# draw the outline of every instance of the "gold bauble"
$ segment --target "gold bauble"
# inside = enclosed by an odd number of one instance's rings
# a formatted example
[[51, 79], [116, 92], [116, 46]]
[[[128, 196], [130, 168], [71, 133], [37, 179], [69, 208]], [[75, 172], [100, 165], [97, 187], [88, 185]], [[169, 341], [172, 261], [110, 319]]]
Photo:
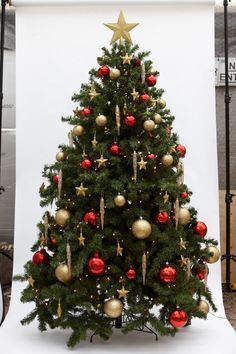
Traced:
[[123, 195], [119, 194], [114, 198], [114, 204], [119, 207], [123, 207], [126, 203], [126, 199]]
[[155, 124], [153, 120], [149, 119], [145, 121], [144, 120], [143, 126], [144, 130], [148, 132], [150, 132], [154, 130], [155, 128]]
[[81, 136], [83, 134], [84, 130], [83, 126], [79, 125], [77, 125], [73, 128], [72, 132], [73, 136]]
[[68, 210], [64, 209], [61, 209], [57, 211], [55, 215], [55, 221], [58, 226], [64, 227], [68, 221], [70, 217], [70, 212]]
[[102, 127], [106, 126], [107, 122], [107, 120], [106, 116], [102, 115], [99, 114], [96, 118], [95, 121], [98, 126]]
[[151, 225], [147, 220], [139, 219], [140, 220], [136, 220], [132, 225], [132, 232], [135, 237], [139, 239], [145, 239], [149, 237], [152, 231], [152, 229]]
[[208, 246], [206, 249], [206, 251], [213, 254], [213, 255], [206, 258], [207, 263], [213, 263], [217, 262], [220, 258], [220, 251], [217, 247], [212, 245], [213, 246]]
[[104, 311], [107, 316], [112, 318], [116, 318], [122, 315], [123, 309], [123, 305], [121, 301], [115, 298], [113, 299], [111, 299], [105, 302], [104, 307]]
[[56, 155], [56, 160], [59, 162], [64, 161], [66, 158], [66, 156], [64, 152], [63, 151], [59, 151]]
[[162, 109], [166, 107], [166, 101], [163, 99], [161, 97], [158, 101], [158, 104], [160, 107]]
[[209, 304], [205, 301], [204, 300], [200, 300], [198, 307], [198, 310], [202, 312], [206, 315], [209, 313]]
[[173, 158], [172, 155], [168, 154], [165, 155], [164, 154], [161, 160], [162, 164], [166, 166], [171, 166], [173, 162]]
[[72, 278], [71, 272], [70, 272], [67, 264], [65, 263], [58, 265], [56, 269], [55, 270], [55, 275], [58, 280], [65, 283], [66, 282], [70, 281]]
[[154, 116], [154, 120], [156, 124], [160, 124], [162, 120], [162, 116], [159, 114], [157, 112]]
[[184, 225], [188, 224], [191, 218], [191, 215], [188, 209], [186, 208], [180, 208], [179, 211], [179, 216], [178, 220], [180, 225]]
[[121, 74], [120, 70], [116, 68], [111, 68], [113, 69], [110, 69], [109, 75], [112, 80], [115, 80], [119, 78]]

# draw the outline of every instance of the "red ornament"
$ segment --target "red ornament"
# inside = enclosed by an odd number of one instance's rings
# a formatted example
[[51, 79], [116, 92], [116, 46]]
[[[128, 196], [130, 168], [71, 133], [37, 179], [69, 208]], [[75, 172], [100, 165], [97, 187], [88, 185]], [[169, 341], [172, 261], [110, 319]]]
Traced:
[[92, 258], [89, 259], [87, 263], [87, 265], [89, 273], [93, 275], [98, 276], [104, 272], [105, 270], [105, 262], [100, 256], [99, 252], [95, 251], [93, 254]]
[[153, 75], [148, 75], [146, 78], [146, 82], [149, 87], [151, 87], [155, 86], [155, 85], [157, 81], [155, 76]]
[[192, 270], [192, 273], [193, 275], [198, 277], [200, 281], [201, 280], [204, 280], [206, 276], [206, 272], [205, 269], [199, 268], [194, 267]]
[[155, 221], [160, 224], [166, 224], [168, 222], [169, 218], [169, 216], [167, 212], [163, 211], [164, 212], [160, 212], [155, 215]]
[[186, 148], [182, 145], [180, 145], [180, 144], [176, 146], [175, 149], [176, 151], [180, 153], [181, 157], [185, 157], [186, 152]]
[[98, 70], [98, 72], [99, 76], [103, 78], [109, 75], [110, 70], [108, 66], [106, 65], [102, 65]]
[[197, 222], [194, 226], [193, 228], [196, 235], [198, 235], [202, 237], [204, 237], [207, 233], [207, 227], [205, 223], [201, 221], [197, 221]]
[[135, 67], [139, 67], [141, 64], [141, 60], [135, 57], [133, 57], [132, 62]]
[[135, 269], [131, 266], [126, 273], [126, 277], [130, 280], [134, 280], [136, 278], [137, 274]]
[[92, 114], [92, 109], [89, 107], [85, 107], [80, 111], [82, 112], [80, 112], [82, 116], [90, 116], [88, 115]]
[[120, 149], [119, 145], [117, 143], [113, 143], [108, 149], [109, 153], [115, 156], [120, 155], [121, 152]]
[[94, 226], [94, 228], [97, 224], [97, 218], [98, 218], [97, 214], [93, 211], [88, 211], [90, 212], [86, 212], [83, 218], [83, 220], [91, 226]]
[[188, 193], [185, 191], [180, 194], [181, 198], [185, 199], [188, 198]]
[[153, 159], [157, 158], [157, 155], [152, 153], [151, 153], [147, 155], [147, 159]]
[[81, 163], [81, 167], [85, 170], [90, 170], [92, 166], [92, 161], [88, 159], [84, 159]]
[[53, 178], [53, 182], [56, 184], [58, 184], [59, 179], [59, 175], [54, 175]]
[[172, 127], [167, 127], [166, 129], [166, 133], [167, 137], [170, 137], [172, 132]]
[[176, 309], [170, 314], [169, 319], [169, 321], [172, 326], [176, 328], [179, 328], [185, 326], [188, 321], [188, 317], [185, 311], [180, 309]]
[[127, 115], [124, 120], [125, 125], [129, 127], [134, 127], [136, 123], [136, 118], [132, 115]]
[[33, 256], [32, 261], [36, 266], [40, 266], [42, 264], [48, 265], [50, 261], [50, 257], [49, 255], [43, 247], [41, 250], [36, 252]]
[[176, 269], [171, 266], [167, 265], [159, 271], [159, 276], [161, 280], [162, 281], [167, 284], [171, 283], [176, 279], [177, 275]]
[[139, 97], [140, 104], [141, 103], [147, 102], [150, 98], [150, 96], [144, 92], [145, 93], [142, 93]]

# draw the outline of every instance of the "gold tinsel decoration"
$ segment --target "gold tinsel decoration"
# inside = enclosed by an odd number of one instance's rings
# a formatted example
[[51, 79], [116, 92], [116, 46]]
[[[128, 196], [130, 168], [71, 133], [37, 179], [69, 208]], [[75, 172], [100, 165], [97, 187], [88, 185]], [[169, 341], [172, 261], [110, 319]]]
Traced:
[[137, 181], [137, 154], [136, 150], [134, 150], [133, 155], [133, 177], [135, 184]]
[[142, 256], [142, 278], [143, 285], [144, 287], [146, 281], [146, 277], [147, 261], [147, 256], [145, 252], [144, 252]]
[[100, 215], [101, 227], [102, 231], [104, 228], [104, 224], [105, 208], [105, 202], [103, 197], [101, 197], [100, 200]]
[[175, 211], [174, 209], [175, 213], [175, 223], [176, 229], [178, 228], [179, 220], [179, 211], [180, 209], [179, 204], [179, 200], [180, 199], [176, 198], [175, 205]]
[[120, 120], [120, 109], [118, 105], [117, 104], [115, 110], [116, 124], [117, 128], [118, 136], [120, 135], [120, 125], [121, 127]]
[[58, 318], [61, 318], [62, 314], [62, 311], [60, 299], [58, 301], [57, 314]]
[[60, 170], [58, 176], [58, 200], [60, 199], [61, 195], [62, 188], [63, 176], [62, 170]]

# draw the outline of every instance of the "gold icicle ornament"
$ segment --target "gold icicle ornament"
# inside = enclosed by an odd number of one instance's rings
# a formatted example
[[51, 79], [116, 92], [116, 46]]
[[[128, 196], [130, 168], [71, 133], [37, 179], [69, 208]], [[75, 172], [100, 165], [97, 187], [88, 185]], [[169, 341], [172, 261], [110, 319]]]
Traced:
[[145, 83], [146, 72], [145, 65], [146, 64], [142, 64], [141, 67], [141, 82], [144, 83]]
[[116, 105], [115, 112], [116, 122], [118, 137], [120, 134], [120, 125], [121, 127], [120, 118], [120, 109], [118, 105]]
[[58, 200], [60, 199], [61, 195], [62, 188], [63, 176], [62, 170], [60, 170], [58, 176]]
[[61, 318], [62, 314], [61, 302], [59, 298], [58, 302], [57, 313], [58, 318]]
[[189, 257], [187, 260], [186, 270], [188, 271], [186, 271], [187, 279], [189, 280], [191, 276], [191, 263]]
[[103, 197], [101, 197], [100, 200], [100, 215], [101, 227], [102, 231], [104, 228], [104, 224], [105, 208], [105, 202]]
[[136, 150], [134, 150], [133, 155], [133, 177], [135, 184], [137, 181], [137, 154]]
[[177, 184], [180, 185], [184, 183], [184, 166], [182, 162], [179, 162], [177, 166], [177, 172], [180, 173], [181, 171], [181, 175], [178, 177], [177, 181]]
[[71, 274], [71, 250], [69, 242], [67, 242], [66, 249], [67, 259], [68, 273]]
[[49, 223], [48, 217], [48, 213], [46, 212], [44, 216], [44, 231], [45, 241], [47, 242], [48, 237]]
[[97, 143], [98, 145], [98, 141], [96, 139], [96, 130], [94, 133], [94, 137], [92, 141], [91, 141], [93, 149], [96, 149]]
[[123, 107], [123, 114], [126, 115], [127, 113], [127, 104], [125, 103]]
[[144, 252], [142, 256], [142, 276], [143, 286], [145, 286], [146, 278], [147, 261], [147, 256], [145, 252]]
[[71, 129], [68, 134], [69, 143], [69, 147], [71, 147], [72, 149], [73, 145], [73, 134]]
[[177, 230], [179, 223], [179, 213], [180, 209], [179, 204], [179, 200], [180, 199], [176, 198], [175, 205], [175, 211], [174, 209], [175, 213], [175, 224]]

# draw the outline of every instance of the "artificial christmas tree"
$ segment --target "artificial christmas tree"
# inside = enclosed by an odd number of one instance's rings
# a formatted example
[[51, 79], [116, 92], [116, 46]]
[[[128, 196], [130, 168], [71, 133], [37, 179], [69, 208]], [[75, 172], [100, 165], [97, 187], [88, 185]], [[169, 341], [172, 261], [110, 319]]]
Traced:
[[72, 98], [78, 105], [71, 116], [64, 118], [72, 127], [69, 133], [69, 144], [60, 146], [56, 156], [56, 162], [44, 168], [43, 175], [48, 183], [40, 187], [41, 206], [45, 207], [56, 202], [56, 211], [46, 210], [39, 225], [39, 237], [32, 249], [34, 253], [32, 260], [25, 265], [25, 274], [16, 278], [30, 283], [22, 293], [22, 302], [35, 302], [35, 309], [21, 322], [26, 325], [37, 317], [41, 331], [48, 327], [71, 328], [73, 332], [68, 342], [70, 347], [86, 337], [87, 331], [91, 330], [105, 339], [110, 338], [114, 321], [119, 323], [125, 333], [149, 325], [161, 335], [173, 335], [178, 328], [190, 324], [193, 317], [206, 317], [208, 303], [216, 310], [207, 285], [208, 268], [207, 263], [212, 263], [219, 258], [216, 240], [206, 238], [207, 226], [197, 219], [197, 211], [185, 205], [190, 199], [191, 193], [184, 181], [183, 159], [186, 153], [185, 147], [179, 143], [177, 135], [172, 132], [173, 117], [166, 107], [162, 89], [156, 88], [158, 72], [154, 70], [146, 52], [138, 52], [138, 46], [132, 44], [129, 31], [138, 24], [127, 24], [121, 12], [117, 24], [106, 24], [114, 32], [111, 49], [103, 48], [103, 55], [98, 58], [98, 68], [91, 70], [89, 84], [83, 84], [79, 93]]

